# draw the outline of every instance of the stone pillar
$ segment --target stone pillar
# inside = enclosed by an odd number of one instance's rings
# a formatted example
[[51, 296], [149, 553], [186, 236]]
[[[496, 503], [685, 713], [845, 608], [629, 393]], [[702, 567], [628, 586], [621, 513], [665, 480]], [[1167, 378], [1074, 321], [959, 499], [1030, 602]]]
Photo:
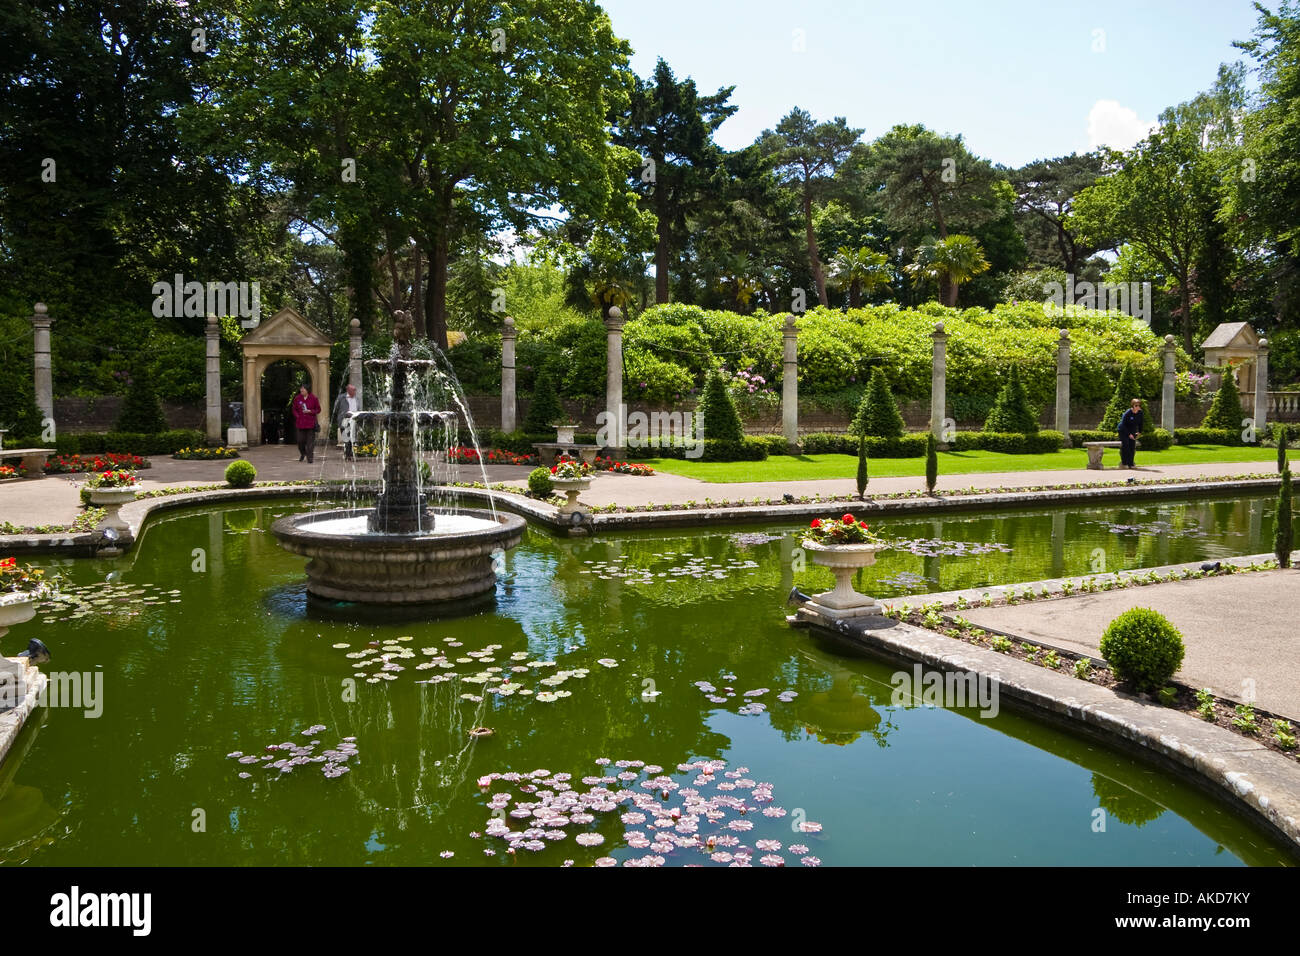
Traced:
[[[33, 327], [34, 343], [34, 371], [35, 403], [44, 418], [53, 421], [54, 413], [52, 386], [52, 371], [50, 353], [50, 327], [53, 320], [44, 303], [37, 302], [34, 307], [34, 314], [29, 318]], [[43, 421], [42, 428], [46, 427]]]
[[248, 441], [251, 446], [260, 445], [262, 438], [262, 411], [260, 396], [260, 378], [256, 373], [256, 359], [246, 356], [243, 361], [243, 380], [245, 425], [248, 432]]
[[318, 359], [316, 373], [314, 379], [320, 389], [316, 394], [322, 410], [317, 416], [317, 420], [320, 426], [320, 430], [317, 434], [315, 444], [320, 445], [327, 445], [330, 426], [333, 413], [333, 400], [330, 390], [328, 357]]
[[946, 408], [946, 335], [943, 322], [937, 322], [932, 335], [933, 345], [932, 362], [931, 431], [937, 440], [943, 442], [943, 424]]
[[515, 431], [517, 422], [516, 363], [515, 347], [517, 336], [514, 320], [508, 314], [503, 321], [501, 360], [501, 430], [507, 433]]
[[361, 407], [364, 407], [363, 390], [362, 341], [361, 323], [355, 318], [350, 321], [349, 327], [350, 331], [349, 348], [348, 384], [354, 385], [357, 390], [357, 396], [361, 401]]
[[1254, 412], [1254, 422], [1257, 441], [1261, 440], [1266, 437], [1265, 432], [1269, 398], [1268, 385], [1268, 350], [1269, 344], [1267, 339], [1261, 338], [1258, 344], [1255, 373]]
[[1071, 398], [1070, 377], [1071, 343], [1068, 329], [1062, 328], [1059, 333], [1057, 357], [1056, 403], [1055, 410], [1055, 429], [1065, 435], [1064, 447], [1073, 447], [1069, 437], [1070, 427], [1070, 402]]
[[622, 331], [624, 322], [621, 310], [612, 306], [605, 321], [607, 332], [607, 371], [606, 410], [609, 422], [614, 426], [610, 432], [615, 439], [613, 447], [620, 450], [625, 446], [626, 428], [623, 400], [623, 372]]
[[222, 421], [220, 375], [219, 326], [218, 318], [214, 315], [208, 315], [205, 332], [206, 346], [206, 437], [209, 442], [221, 443], [222, 439]]
[[785, 318], [783, 330], [784, 347], [782, 404], [783, 416], [783, 434], [788, 447], [793, 451], [798, 443], [798, 393], [797, 376], [798, 372], [797, 349], [797, 332], [795, 316], [791, 314]]
[[1176, 395], [1176, 379], [1175, 356], [1176, 348], [1174, 336], [1170, 334], [1165, 336], [1165, 340], [1162, 350], [1164, 367], [1163, 372], [1161, 418], [1161, 428], [1171, 432], [1175, 429]]

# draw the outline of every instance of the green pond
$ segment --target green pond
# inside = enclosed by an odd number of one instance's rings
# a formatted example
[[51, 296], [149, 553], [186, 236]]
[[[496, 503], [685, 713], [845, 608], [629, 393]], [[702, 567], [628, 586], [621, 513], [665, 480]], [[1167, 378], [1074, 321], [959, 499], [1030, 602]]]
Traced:
[[[274, 518], [309, 505], [281, 500], [251, 508], [175, 511], [152, 521], [133, 552], [116, 560], [44, 561], [68, 577], [62, 600], [4, 639], [10, 654], [34, 634], [49, 643], [55, 658], [43, 669], [103, 680], [98, 701], [42, 709], [0, 774], [0, 863], [59, 865], [234, 864], [671, 865], [1279, 864], [1291, 859], [1275, 841], [1196, 788], [1132, 757], [1004, 708], [996, 716], [895, 700], [894, 666], [845, 653], [786, 623], [786, 593], [830, 587], [829, 571], [797, 562], [797, 526], [723, 526], [561, 540], [532, 528], [502, 567], [495, 608], [457, 618], [357, 623], [307, 604], [302, 560], [281, 550], [267, 530]], [[885, 596], [1084, 573], [1268, 551], [1273, 506], [1260, 499], [874, 520], [875, 529], [901, 543], [861, 576], [864, 590]]]

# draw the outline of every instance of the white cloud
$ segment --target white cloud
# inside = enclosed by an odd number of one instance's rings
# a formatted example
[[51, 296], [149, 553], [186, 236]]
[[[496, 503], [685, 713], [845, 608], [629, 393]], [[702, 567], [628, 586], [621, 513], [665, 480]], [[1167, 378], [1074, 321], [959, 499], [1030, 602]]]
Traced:
[[1101, 99], [1094, 104], [1088, 113], [1088, 124], [1089, 150], [1104, 146], [1120, 150], [1128, 150], [1155, 129], [1158, 123], [1141, 120], [1136, 112], [1114, 100]]

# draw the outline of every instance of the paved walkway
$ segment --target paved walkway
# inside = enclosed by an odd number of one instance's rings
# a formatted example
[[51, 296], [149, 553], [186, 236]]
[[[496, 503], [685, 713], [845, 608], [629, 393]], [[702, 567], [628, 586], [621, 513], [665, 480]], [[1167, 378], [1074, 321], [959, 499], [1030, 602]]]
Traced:
[[[820, 494], [852, 495], [856, 486], [853, 478], [716, 484], [662, 472], [648, 477], [602, 474], [580, 498], [587, 505], [681, 504], [690, 501], [751, 500]], [[1234, 462], [1142, 467], [1133, 472], [1115, 470], [1091, 471], [1084, 469], [969, 474], [939, 477], [939, 490], [1015, 488], [1121, 480], [1128, 477], [1148, 478], [1173, 477], [1188, 479], [1252, 474], [1268, 477], [1276, 473], [1272, 462]], [[0, 481], [0, 521], [22, 526], [71, 524], [79, 514], [78, 486], [85, 478], [81, 475], [54, 475], [41, 479]], [[298, 463], [295, 445], [265, 445], [245, 450], [243, 456], [257, 467], [259, 481], [317, 478], [377, 479], [380, 469], [375, 459], [344, 462], [340, 449], [331, 446], [318, 455], [314, 464]], [[151, 468], [140, 472], [142, 490], [222, 482], [227, 461], [177, 461], [168, 456], [154, 456]], [[872, 478], [869, 495], [924, 490], [923, 477]], [[493, 465], [485, 467], [489, 483], [503, 482], [524, 489], [530, 466]], [[483, 471], [475, 466], [457, 466], [455, 481], [483, 481]]]
[[1235, 700], [1255, 699], [1259, 707], [1300, 720], [1300, 568], [1179, 581], [1014, 605], [965, 610], [959, 613], [977, 626], [987, 627], [1076, 652], [1100, 656], [1099, 641], [1109, 623], [1123, 611], [1136, 607], [1151, 608], [1165, 615], [1183, 632], [1186, 652], [1178, 677], [1183, 682]]

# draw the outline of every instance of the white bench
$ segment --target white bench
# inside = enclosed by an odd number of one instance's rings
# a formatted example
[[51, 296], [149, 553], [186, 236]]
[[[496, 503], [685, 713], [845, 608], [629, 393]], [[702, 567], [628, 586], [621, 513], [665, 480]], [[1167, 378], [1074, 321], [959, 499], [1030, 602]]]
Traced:
[[44, 467], [48, 457], [56, 450], [49, 448], [2, 448], [0, 452], [0, 462], [6, 459], [21, 458], [20, 468], [26, 477], [33, 478], [41, 478], [45, 477]]
[[1103, 470], [1102, 459], [1105, 448], [1120, 448], [1122, 443], [1117, 440], [1114, 441], [1085, 442], [1083, 446], [1087, 449], [1088, 459], [1087, 468], [1091, 470]]

